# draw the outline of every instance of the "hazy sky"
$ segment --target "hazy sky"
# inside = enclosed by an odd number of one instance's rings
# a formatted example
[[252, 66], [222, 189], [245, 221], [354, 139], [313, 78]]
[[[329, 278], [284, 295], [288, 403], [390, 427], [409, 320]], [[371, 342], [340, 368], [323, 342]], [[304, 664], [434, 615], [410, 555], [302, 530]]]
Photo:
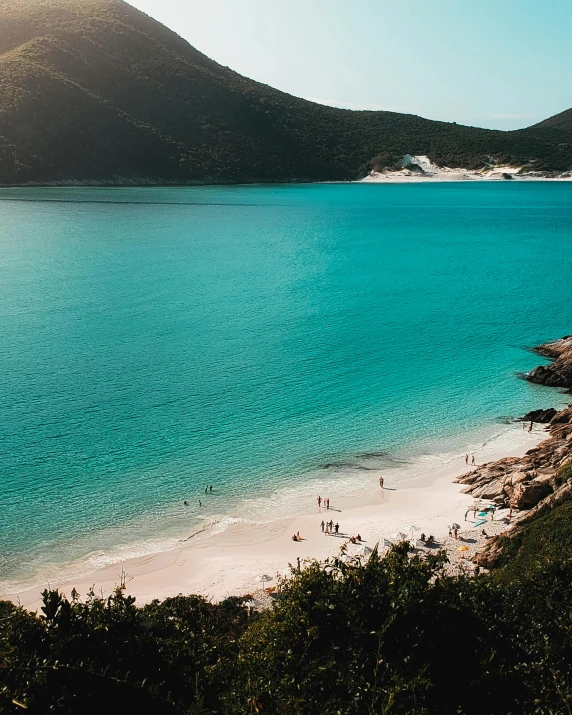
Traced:
[[507, 129], [527, 126], [572, 106], [569, 75], [572, 68], [572, 2], [568, 0], [130, 0], [132, 4], [170, 27], [205, 54], [242, 74], [292, 94], [335, 106], [359, 109], [384, 109], [486, 127]]

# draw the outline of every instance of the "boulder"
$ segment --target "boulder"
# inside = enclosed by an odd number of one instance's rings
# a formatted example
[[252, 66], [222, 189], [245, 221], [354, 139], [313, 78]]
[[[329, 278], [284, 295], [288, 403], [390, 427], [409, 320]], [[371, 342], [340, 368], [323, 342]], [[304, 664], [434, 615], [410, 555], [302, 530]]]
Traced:
[[534, 480], [529, 482], [522, 482], [516, 485], [513, 489], [509, 504], [511, 508], [520, 510], [525, 509], [529, 509], [535, 506], [552, 492], [550, 485], [545, 481], [538, 481]]
[[540, 409], [529, 412], [522, 418], [522, 421], [527, 422], [548, 423], [558, 414], [556, 409], [552, 408], [547, 409]]

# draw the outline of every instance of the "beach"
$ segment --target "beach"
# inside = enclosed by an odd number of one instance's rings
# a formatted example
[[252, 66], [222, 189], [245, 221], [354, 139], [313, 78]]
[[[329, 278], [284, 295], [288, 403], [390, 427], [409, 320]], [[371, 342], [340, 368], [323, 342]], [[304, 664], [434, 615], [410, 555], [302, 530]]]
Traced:
[[404, 183], [439, 182], [494, 181], [504, 181], [508, 180], [525, 181], [572, 181], [572, 175], [568, 172], [554, 173], [549, 175], [545, 172], [521, 172], [523, 166], [499, 165], [492, 165], [479, 169], [475, 169], [442, 167], [435, 164], [425, 155], [417, 156], [405, 155], [401, 161], [402, 169], [373, 170], [360, 182], [371, 183]]
[[[473, 501], [453, 479], [471, 469], [465, 465], [465, 454], [448, 454], [414, 462], [402, 468], [384, 470], [384, 490], [379, 487], [379, 474], [373, 472], [357, 493], [339, 498], [333, 493], [321, 496], [330, 498], [331, 509], [311, 505], [297, 516], [261, 523], [232, 523], [221, 533], [182, 542], [174, 549], [116, 563], [68, 581], [45, 583], [5, 596], [29, 609], [37, 609], [41, 602], [40, 594], [44, 587], [58, 588], [69, 596], [73, 587], [84, 598], [92, 586], [97, 594], [109, 595], [120, 582], [125, 583], [127, 592], [136, 597], [138, 604], [182, 594], [196, 593], [214, 601], [262, 590], [255, 577], [266, 574], [273, 578], [266, 585], [275, 585], [279, 577], [288, 573], [289, 566], [297, 568], [297, 560], [316, 559], [321, 561], [336, 555], [349, 538], [360, 534], [363, 544], [371, 548], [397, 531], [406, 532], [411, 524], [420, 529], [407, 535], [431, 534], [451, 555], [452, 569], [457, 565], [456, 541], [448, 538], [448, 523], [455, 521], [461, 525], [460, 533], [469, 539], [471, 554], [478, 543], [482, 527], [473, 531], [472, 513], [465, 522], [465, 513]], [[508, 456], [520, 456], [547, 436], [545, 428], [538, 424], [530, 434], [517, 424], [504, 428], [474, 451], [477, 465]], [[339, 535], [323, 535], [320, 522], [331, 520], [340, 524]], [[504, 528], [502, 520], [486, 525], [489, 534], [497, 533]], [[296, 542], [291, 537], [298, 532], [303, 540]], [[357, 549], [351, 544], [349, 554]]]

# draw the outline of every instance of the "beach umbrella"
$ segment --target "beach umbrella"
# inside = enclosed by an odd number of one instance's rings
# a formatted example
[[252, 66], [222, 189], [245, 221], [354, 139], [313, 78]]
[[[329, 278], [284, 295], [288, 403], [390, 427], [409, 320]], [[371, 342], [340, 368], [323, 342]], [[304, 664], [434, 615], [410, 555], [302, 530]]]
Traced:
[[450, 529], [459, 529], [461, 528], [459, 524], [455, 523], [450, 523], [452, 524], [448, 524], [447, 528]]
[[372, 549], [366, 545], [362, 545], [356, 550], [356, 554], [359, 555], [368, 555], [372, 553], [374, 549]]
[[469, 547], [465, 545], [463, 545], [459, 547], [458, 546], [457, 550], [462, 552], [469, 551]]
[[385, 548], [389, 548], [394, 545], [393, 544], [390, 540], [383, 538], [381, 541], [381, 546]]
[[266, 574], [261, 574], [263, 575], [257, 575], [254, 580], [258, 582], [263, 584], [263, 589], [266, 589], [265, 588], [264, 584], [273, 580], [273, 577], [270, 576]]
[[402, 541], [406, 539], [407, 535], [401, 532], [395, 532], [391, 534], [391, 538], [398, 541]]
[[418, 529], [420, 528], [414, 525], [409, 525], [405, 527], [406, 531], [411, 532], [420, 530]]

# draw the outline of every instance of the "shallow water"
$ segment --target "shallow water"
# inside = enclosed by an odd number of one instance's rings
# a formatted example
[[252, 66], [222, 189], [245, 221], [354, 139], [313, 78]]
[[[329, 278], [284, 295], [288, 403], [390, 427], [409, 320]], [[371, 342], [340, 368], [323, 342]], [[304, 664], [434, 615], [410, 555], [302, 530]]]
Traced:
[[506, 183], [424, 185], [339, 185], [116, 189], [5, 189], [0, 192], [0, 377], [1, 463], [0, 580], [24, 579], [95, 551], [100, 564], [114, 548], [139, 554], [142, 542], [168, 540], [191, 533], [215, 515], [274, 518], [323, 480], [341, 492], [355, 488], [373, 470], [445, 444], [462, 448], [470, 433], [499, 431], [501, 419], [563, 399], [554, 392], [514, 378], [540, 361], [523, 348], [570, 332], [572, 284], [572, 184]]

